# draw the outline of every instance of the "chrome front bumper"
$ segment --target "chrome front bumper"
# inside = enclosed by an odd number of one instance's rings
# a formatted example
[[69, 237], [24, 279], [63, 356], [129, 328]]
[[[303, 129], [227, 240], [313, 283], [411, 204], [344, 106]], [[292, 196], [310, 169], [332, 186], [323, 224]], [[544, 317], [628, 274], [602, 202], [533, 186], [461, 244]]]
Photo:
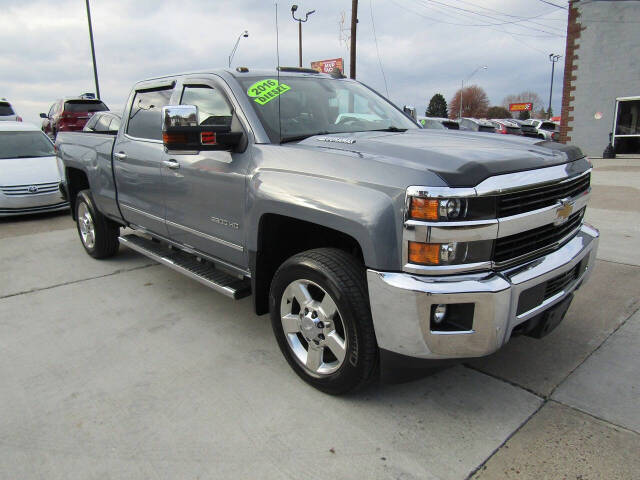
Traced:
[[[584, 223], [577, 234], [558, 250], [536, 259], [504, 271], [463, 275], [437, 276], [423, 276], [406, 273], [391, 273], [368, 270], [367, 276], [373, 321], [379, 348], [410, 357], [429, 359], [446, 359], [484, 356], [493, 353], [508, 341], [515, 327], [543, 312], [560, 302], [580, 286], [590, 275], [595, 263], [599, 231]], [[472, 330], [449, 332], [431, 331], [431, 306], [435, 304], [454, 304], [459, 303], [474, 303]], [[586, 269], [561, 290], [530, 310], [517, 314], [518, 303], [522, 292], [568, 272], [582, 262], [588, 256]]]

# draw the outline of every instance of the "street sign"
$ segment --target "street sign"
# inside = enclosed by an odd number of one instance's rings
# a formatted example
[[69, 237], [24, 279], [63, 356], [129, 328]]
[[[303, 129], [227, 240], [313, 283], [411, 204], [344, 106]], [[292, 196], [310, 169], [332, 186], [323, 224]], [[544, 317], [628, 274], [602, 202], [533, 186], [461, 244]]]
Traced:
[[334, 69], [338, 68], [342, 72], [344, 72], [343, 62], [343, 58], [335, 58], [337, 59], [324, 60], [311, 62], [311, 68], [318, 71], [322, 73], [331, 73]]
[[524, 102], [526, 103], [513, 103], [509, 104], [509, 111], [532, 111], [533, 109], [533, 103], [529, 102]]

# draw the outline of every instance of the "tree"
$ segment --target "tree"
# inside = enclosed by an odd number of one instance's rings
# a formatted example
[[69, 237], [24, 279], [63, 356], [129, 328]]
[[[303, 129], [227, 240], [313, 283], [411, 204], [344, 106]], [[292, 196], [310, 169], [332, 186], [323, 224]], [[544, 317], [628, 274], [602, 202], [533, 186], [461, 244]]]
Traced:
[[499, 119], [512, 118], [511, 113], [505, 108], [501, 106], [491, 106], [487, 111], [486, 117], [489, 119], [496, 118], [494, 119]]
[[[476, 85], [472, 85], [462, 89], [462, 117], [469, 117], [482, 118], [486, 116], [489, 104], [488, 98], [486, 92], [480, 87]], [[460, 109], [460, 96], [461, 90], [459, 89], [449, 103], [449, 114], [451, 118], [455, 118], [458, 116]]]
[[529, 102], [533, 104], [533, 109], [539, 108], [543, 108], [543, 102], [540, 96], [536, 92], [530, 91], [524, 91], [520, 93], [508, 95], [504, 98], [502, 103], [505, 108], [509, 109], [509, 104], [514, 103], [525, 103]]
[[440, 93], [436, 93], [436, 94], [432, 96], [425, 114], [428, 117], [439, 117], [448, 118], [447, 103], [444, 97]]
[[518, 116], [519, 121], [520, 120], [527, 120], [531, 118], [530, 112], [527, 110], [521, 110]]

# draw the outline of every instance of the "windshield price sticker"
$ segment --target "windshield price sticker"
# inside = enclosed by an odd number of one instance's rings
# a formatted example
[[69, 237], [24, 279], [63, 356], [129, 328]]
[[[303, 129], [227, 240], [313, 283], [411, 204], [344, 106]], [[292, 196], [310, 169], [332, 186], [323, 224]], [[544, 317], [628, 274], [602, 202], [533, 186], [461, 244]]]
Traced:
[[254, 101], [260, 105], [264, 105], [280, 95], [290, 90], [290, 86], [280, 83], [278, 86], [278, 81], [274, 79], [265, 79], [255, 83], [248, 88], [247, 95], [254, 98]]

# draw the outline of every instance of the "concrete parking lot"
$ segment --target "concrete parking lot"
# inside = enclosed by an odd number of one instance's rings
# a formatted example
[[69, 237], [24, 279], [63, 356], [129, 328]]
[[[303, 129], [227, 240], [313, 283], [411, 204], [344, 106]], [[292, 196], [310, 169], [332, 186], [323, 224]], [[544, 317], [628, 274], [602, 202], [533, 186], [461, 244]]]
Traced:
[[593, 195], [586, 219], [601, 229], [599, 259], [591, 280], [577, 294], [564, 322], [544, 340], [518, 336], [492, 357], [472, 361], [421, 380], [399, 385], [374, 385], [356, 394], [338, 398], [323, 395], [297, 379], [279, 352], [267, 317], [254, 315], [249, 297], [236, 303], [125, 248], [113, 259], [98, 262], [85, 254], [68, 215], [53, 215], [0, 221], [0, 479], [160, 478], [165, 479], [427, 479], [502, 478], [633, 479], [640, 470], [640, 159], [594, 160]]

